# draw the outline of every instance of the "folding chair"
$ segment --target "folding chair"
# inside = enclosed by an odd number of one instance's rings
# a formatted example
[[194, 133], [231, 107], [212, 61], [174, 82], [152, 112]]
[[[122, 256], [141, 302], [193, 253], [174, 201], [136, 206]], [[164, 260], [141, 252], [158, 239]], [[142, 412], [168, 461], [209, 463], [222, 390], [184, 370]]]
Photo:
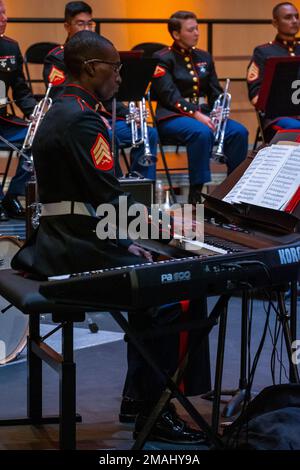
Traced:
[[34, 96], [38, 101], [44, 97], [44, 94], [34, 94], [33, 88], [33, 84], [38, 83], [43, 83], [45, 86], [42, 76], [42, 72], [39, 78], [32, 78], [30, 70], [29, 64], [36, 64], [43, 65], [45, 58], [52, 49], [53, 49], [60, 44], [52, 42], [39, 42], [31, 45], [26, 51], [24, 56], [25, 76], [29, 86]]

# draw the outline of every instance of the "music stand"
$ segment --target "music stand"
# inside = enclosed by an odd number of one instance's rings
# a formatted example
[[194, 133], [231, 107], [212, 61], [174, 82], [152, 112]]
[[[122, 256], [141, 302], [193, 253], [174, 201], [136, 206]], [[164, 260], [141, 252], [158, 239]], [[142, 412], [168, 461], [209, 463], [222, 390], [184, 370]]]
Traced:
[[120, 53], [120, 57], [123, 64], [121, 71], [122, 82], [117, 95], [116, 96], [117, 101], [140, 101], [145, 95], [149, 84], [153, 75], [158, 59], [150, 58], [144, 58], [142, 51], [125, 51]]
[[265, 71], [256, 106], [257, 110], [263, 113], [264, 118], [272, 119], [281, 116], [296, 116], [300, 114], [299, 109], [299, 103], [292, 101], [292, 97], [296, 90], [296, 88], [292, 88], [293, 81], [300, 79], [300, 57], [272, 57], [267, 59], [265, 67]]

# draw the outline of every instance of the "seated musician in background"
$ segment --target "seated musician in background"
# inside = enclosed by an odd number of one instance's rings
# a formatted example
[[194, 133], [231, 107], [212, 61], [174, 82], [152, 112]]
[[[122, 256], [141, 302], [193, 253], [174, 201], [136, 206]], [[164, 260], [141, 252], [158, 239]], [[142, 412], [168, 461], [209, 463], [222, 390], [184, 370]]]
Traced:
[[[264, 74], [264, 70], [267, 59], [271, 57], [296, 56], [300, 56], [300, 39], [297, 39], [296, 36], [299, 30], [299, 13], [296, 7], [292, 3], [284, 2], [276, 5], [273, 9], [273, 25], [277, 30], [277, 34], [274, 40], [255, 48], [247, 72], [247, 81], [249, 98], [254, 107], [257, 102], [260, 89]], [[300, 120], [294, 117], [281, 116], [274, 120], [266, 119], [261, 118], [262, 126], [266, 141], [269, 142], [276, 132], [281, 129], [300, 129]]]
[[[0, 79], [5, 85], [6, 95], [11, 87], [13, 98], [18, 106], [28, 119], [31, 115], [36, 103], [25, 81], [23, 70], [23, 59], [17, 42], [9, 38], [4, 35], [7, 24], [6, 8], [4, 2], [0, 0]], [[25, 196], [25, 184], [30, 178], [30, 173], [23, 168], [24, 159], [20, 157], [17, 169], [15, 174], [4, 197], [3, 190], [0, 184], [0, 221], [6, 220], [10, 217], [21, 218], [25, 216], [24, 210], [18, 198], [20, 195]], [[6, 106], [0, 107], [0, 136], [15, 144], [22, 144], [27, 132], [28, 124], [22, 119], [8, 114]]]
[[[44, 118], [37, 132], [32, 149], [40, 199], [43, 206], [39, 227], [31, 239], [25, 244], [12, 261], [12, 267], [42, 279], [48, 276], [143, 263], [151, 260], [151, 254], [133, 243], [130, 239], [122, 240], [100, 240], [95, 233], [99, 219], [91, 214], [101, 203], [110, 203], [118, 210], [119, 196], [124, 195], [114, 174], [114, 162], [109, 143], [107, 127], [100, 113], [101, 101], [110, 99], [117, 91], [121, 81], [119, 73], [121, 65], [119, 55], [110, 41], [91, 31], [81, 31], [72, 37], [65, 46], [65, 61], [71, 76], [62, 97], [55, 102]], [[198, 394], [210, 389], [210, 378], [208, 344], [199, 344], [197, 332], [193, 331], [180, 340], [179, 335], [173, 333], [162, 339], [152, 339], [145, 341], [163, 368], [171, 373], [175, 371], [186, 342], [193, 341], [195, 349], [186, 371], [183, 386], [187, 394]], [[139, 431], [151, 409], [159, 398], [164, 385], [145, 363], [130, 342], [128, 352], [128, 370], [122, 406], [122, 412], [128, 420], [133, 420], [139, 410], [135, 430]], [[132, 324], [138, 332], [149, 326], [159, 329], [161, 324], [181, 320], [181, 314], [186, 321], [194, 314], [200, 319], [205, 309], [199, 310], [197, 302], [191, 302], [190, 309], [188, 303], [184, 303], [183, 310], [176, 304], [129, 316]], [[176, 442], [196, 443], [203, 440], [203, 432], [194, 430], [179, 418], [174, 407], [170, 405], [163, 413], [152, 433], [153, 438]], [[133, 202], [131, 196], [127, 194], [128, 206]]]
[[[64, 61], [64, 46], [58, 46], [49, 53], [45, 60], [44, 71], [44, 79], [46, 83], [51, 82], [54, 86], [51, 92], [52, 98], [58, 97], [63, 91], [65, 85], [68, 79], [68, 73]], [[86, 29], [94, 31], [96, 25], [92, 18], [92, 8], [87, 3], [80, 1], [73, 1], [66, 4], [65, 11], [65, 29], [67, 33], [66, 43], [75, 34], [79, 31]], [[155, 161], [157, 150], [157, 134], [156, 129], [148, 126], [149, 143], [154, 165], [142, 166], [139, 162], [144, 153], [144, 146], [142, 145], [131, 149], [130, 156], [131, 165], [130, 168], [131, 172], [137, 172], [147, 178], [155, 179], [156, 175], [156, 168]], [[128, 107], [121, 102], [117, 102], [116, 115], [117, 117], [115, 126], [116, 144], [117, 177], [123, 176], [118, 161], [118, 144], [130, 147], [132, 143], [132, 137], [130, 125], [126, 123], [126, 116], [129, 114]], [[107, 119], [111, 126], [112, 110], [112, 100], [102, 104], [102, 114]]]
[[[216, 99], [222, 91], [218, 81], [211, 55], [207, 52], [196, 48], [199, 36], [197, 19], [194, 13], [186, 11], [178, 11], [171, 16], [168, 23], [168, 29], [174, 41], [171, 47], [165, 48], [154, 54], [159, 60], [153, 79], [153, 86], [158, 98], [158, 104], [156, 114], [158, 122], [158, 130], [163, 139], [170, 139], [187, 147], [190, 183], [189, 202], [194, 204], [201, 201], [201, 193], [203, 184], [211, 180], [209, 163], [214, 143], [214, 126], [209, 114]], [[228, 173], [232, 171], [246, 158], [248, 147], [248, 133], [245, 127], [229, 118], [226, 126], [224, 152], [227, 157]], [[208, 103], [203, 105], [204, 98], [207, 98]]]

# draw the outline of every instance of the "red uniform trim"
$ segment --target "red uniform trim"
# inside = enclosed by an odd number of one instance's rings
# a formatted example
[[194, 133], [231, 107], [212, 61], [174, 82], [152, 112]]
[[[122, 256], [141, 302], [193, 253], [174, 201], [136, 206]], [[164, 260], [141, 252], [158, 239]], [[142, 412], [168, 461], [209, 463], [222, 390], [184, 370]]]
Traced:
[[[185, 356], [187, 352], [189, 335], [188, 331], [181, 331], [179, 335], [179, 364], [181, 363]], [[182, 311], [182, 317], [186, 317], [187, 313], [188, 315], [190, 304], [190, 300], [185, 300], [187, 301], [180, 301], [180, 303]], [[179, 386], [181, 392], [184, 393], [185, 391], [185, 385], [183, 380], [182, 380]]]

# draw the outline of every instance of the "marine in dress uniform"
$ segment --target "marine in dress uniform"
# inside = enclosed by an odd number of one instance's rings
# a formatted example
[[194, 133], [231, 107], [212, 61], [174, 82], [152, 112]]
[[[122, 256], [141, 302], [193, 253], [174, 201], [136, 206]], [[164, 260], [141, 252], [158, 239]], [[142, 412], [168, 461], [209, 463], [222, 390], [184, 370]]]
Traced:
[[[43, 208], [40, 224], [34, 235], [12, 260], [12, 268], [31, 273], [40, 278], [58, 274], [87, 271], [108, 267], [144, 263], [149, 254], [128, 240], [113, 241], [97, 239], [96, 232], [97, 218], [88, 214], [86, 209], [96, 209], [100, 203], [112, 203], [118, 211], [118, 197], [123, 194], [114, 173], [114, 162], [109, 142], [107, 127], [99, 111], [101, 105], [99, 98], [108, 99], [115, 93], [120, 82], [118, 53], [109, 41], [95, 33], [82, 31], [69, 40], [65, 48], [66, 64], [76, 81], [67, 85], [63, 94], [53, 105], [44, 118], [38, 130], [33, 147], [33, 155], [40, 197]], [[147, 413], [162, 391], [163, 385], [130, 344], [128, 352], [129, 365], [126, 389], [140, 387], [138, 399], [143, 400], [143, 413]], [[154, 432], [154, 437], [175, 441], [198, 442], [203, 440], [203, 433], [190, 429], [178, 416], [172, 407], [165, 411], [159, 425]], [[164, 368], [172, 372], [177, 368], [178, 360], [184, 346], [177, 334], [158, 340], [149, 340], [149, 345]], [[133, 315], [130, 321], [138, 331], [148, 326], [158, 329], [161, 322], [170, 322], [181, 314], [181, 309], [165, 306], [149, 314]], [[209, 379], [208, 354], [199, 362], [191, 362], [187, 371], [186, 391], [196, 393], [210, 388]], [[194, 332], [189, 338], [195, 342], [195, 359], [204, 346], [199, 347]], [[184, 306], [186, 319], [197, 311], [193, 305], [191, 309]], [[201, 365], [205, 371], [199, 381]], [[140, 415], [140, 427], [145, 417]], [[169, 315], [163, 315], [164, 307]], [[132, 200], [128, 195], [128, 206]], [[138, 382], [134, 387], [133, 380]]]
[[[7, 20], [4, 3], [0, 1], [0, 15], [2, 27], [0, 38], [0, 80], [5, 84], [6, 96], [11, 88], [13, 99], [27, 118], [29, 118], [36, 104], [35, 100], [26, 84], [23, 72], [23, 60], [18, 43], [14, 40], [4, 35]], [[24, 217], [24, 211], [17, 198], [18, 195], [25, 195], [25, 184], [31, 177], [30, 173], [23, 168], [24, 159], [20, 157], [15, 176], [12, 179], [5, 197], [4, 198], [3, 189], [0, 185], [0, 220], [5, 220], [7, 216], [16, 217]], [[22, 143], [26, 135], [28, 124], [23, 120], [8, 114], [6, 106], [0, 109], [0, 135], [13, 143]]]
[[[201, 189], [203, 184], [211, 179], [209, 163], [214, 142], [214, 136], [211, 121], [207, 118], [203, 123], [203, 114], [208, 115], [213, 106], [215, 100], [222, 91], [218, 81], [211, 55], [207, 52], [196, 48], [199, 34], [195, 15], [190, 12], [176, 12], [169, 20], [169, 30], [174, 40], [173, 46], [162, 49], [153, 55], [159, 60], [153, 79], [153, 87], [158, 99], [158, 104], [156, 114], [158, 122], [158, 130], [163, 139], [171, 139], [186, 146], [189, 166], [190, 192], [190, 202], [197, 202], [197, 188]], [[232, 171], [246, 158], [248, 146], [248, 133], [245, 127], [229, 118], [226, 126], [224, 152], [228, 159], [228, 173]], [[178, 25], [177, 31], [170, 28], [175, 19]], [[206, 98], [208, 103], [203, 104]]]
[[[267, 59], [273, 57], [287, 57], [300, 56], [300, 40], [295, 37], [299, 29], [299, 17], [298, 10], [292, 5], [284, 4], [275, 6], [273, 10], [273, 25], [277, 28], [278, 32], [274, 40], [255, 48], [250, 62], [247, 69], [247, 82], [249, 99], [254, 106], [256, 105], [264, 74], [265, 66]], [[265, 140], [269, 141], [278, 130], [283, 129], [300, 129], [300, 120], [296, 117], [281, 116], [275, 119], [267, 119], [260, 115], [261, 122], [264, 132]]]
[[[55, 99], [62, 91], [68, 80], [68, 73], [64, 61], [64, 46], [58, 46], [49, 53], [45, 60], [44, 73], [43, 71], [45, 83], [52, 83], [54, 86], [51, 92], [51, 96]], [[150, 149], [153, 156], [153, 165], [148, 166], [144, 166], [139, 163], [144, 154], [144, 145], [131, 149], [130, 156], [131, 163], [130, 168], [131, 172], [137, 172], [147, 178], [156, 179], [156, 166], [155, 162], [156, 158], [158, 138], [156, 129], [148, 126], [148, 132]], [[81, 23], [87, 24], [92, 21], [92, 8], [84, 2], [71, 2], [66, 6], [65, 13], [66, 27], [68, 34], [67, 41], [83, 27], [77, 25]], [[129, 112], [127, 106], [120, 102], [117, 102], [115, 131], [116, 139], [116, 156], [119, 152], [119, 146], [132, 147], [132, 138], [130, 125], [126, 123], [126, 116]], [[111, 125], [112, 111], [111, 101], [102, 104], [102, 113]], [[122, 174], [119, 164], [118, 159], [116, 159], [116, 171], [119, 178]]]

